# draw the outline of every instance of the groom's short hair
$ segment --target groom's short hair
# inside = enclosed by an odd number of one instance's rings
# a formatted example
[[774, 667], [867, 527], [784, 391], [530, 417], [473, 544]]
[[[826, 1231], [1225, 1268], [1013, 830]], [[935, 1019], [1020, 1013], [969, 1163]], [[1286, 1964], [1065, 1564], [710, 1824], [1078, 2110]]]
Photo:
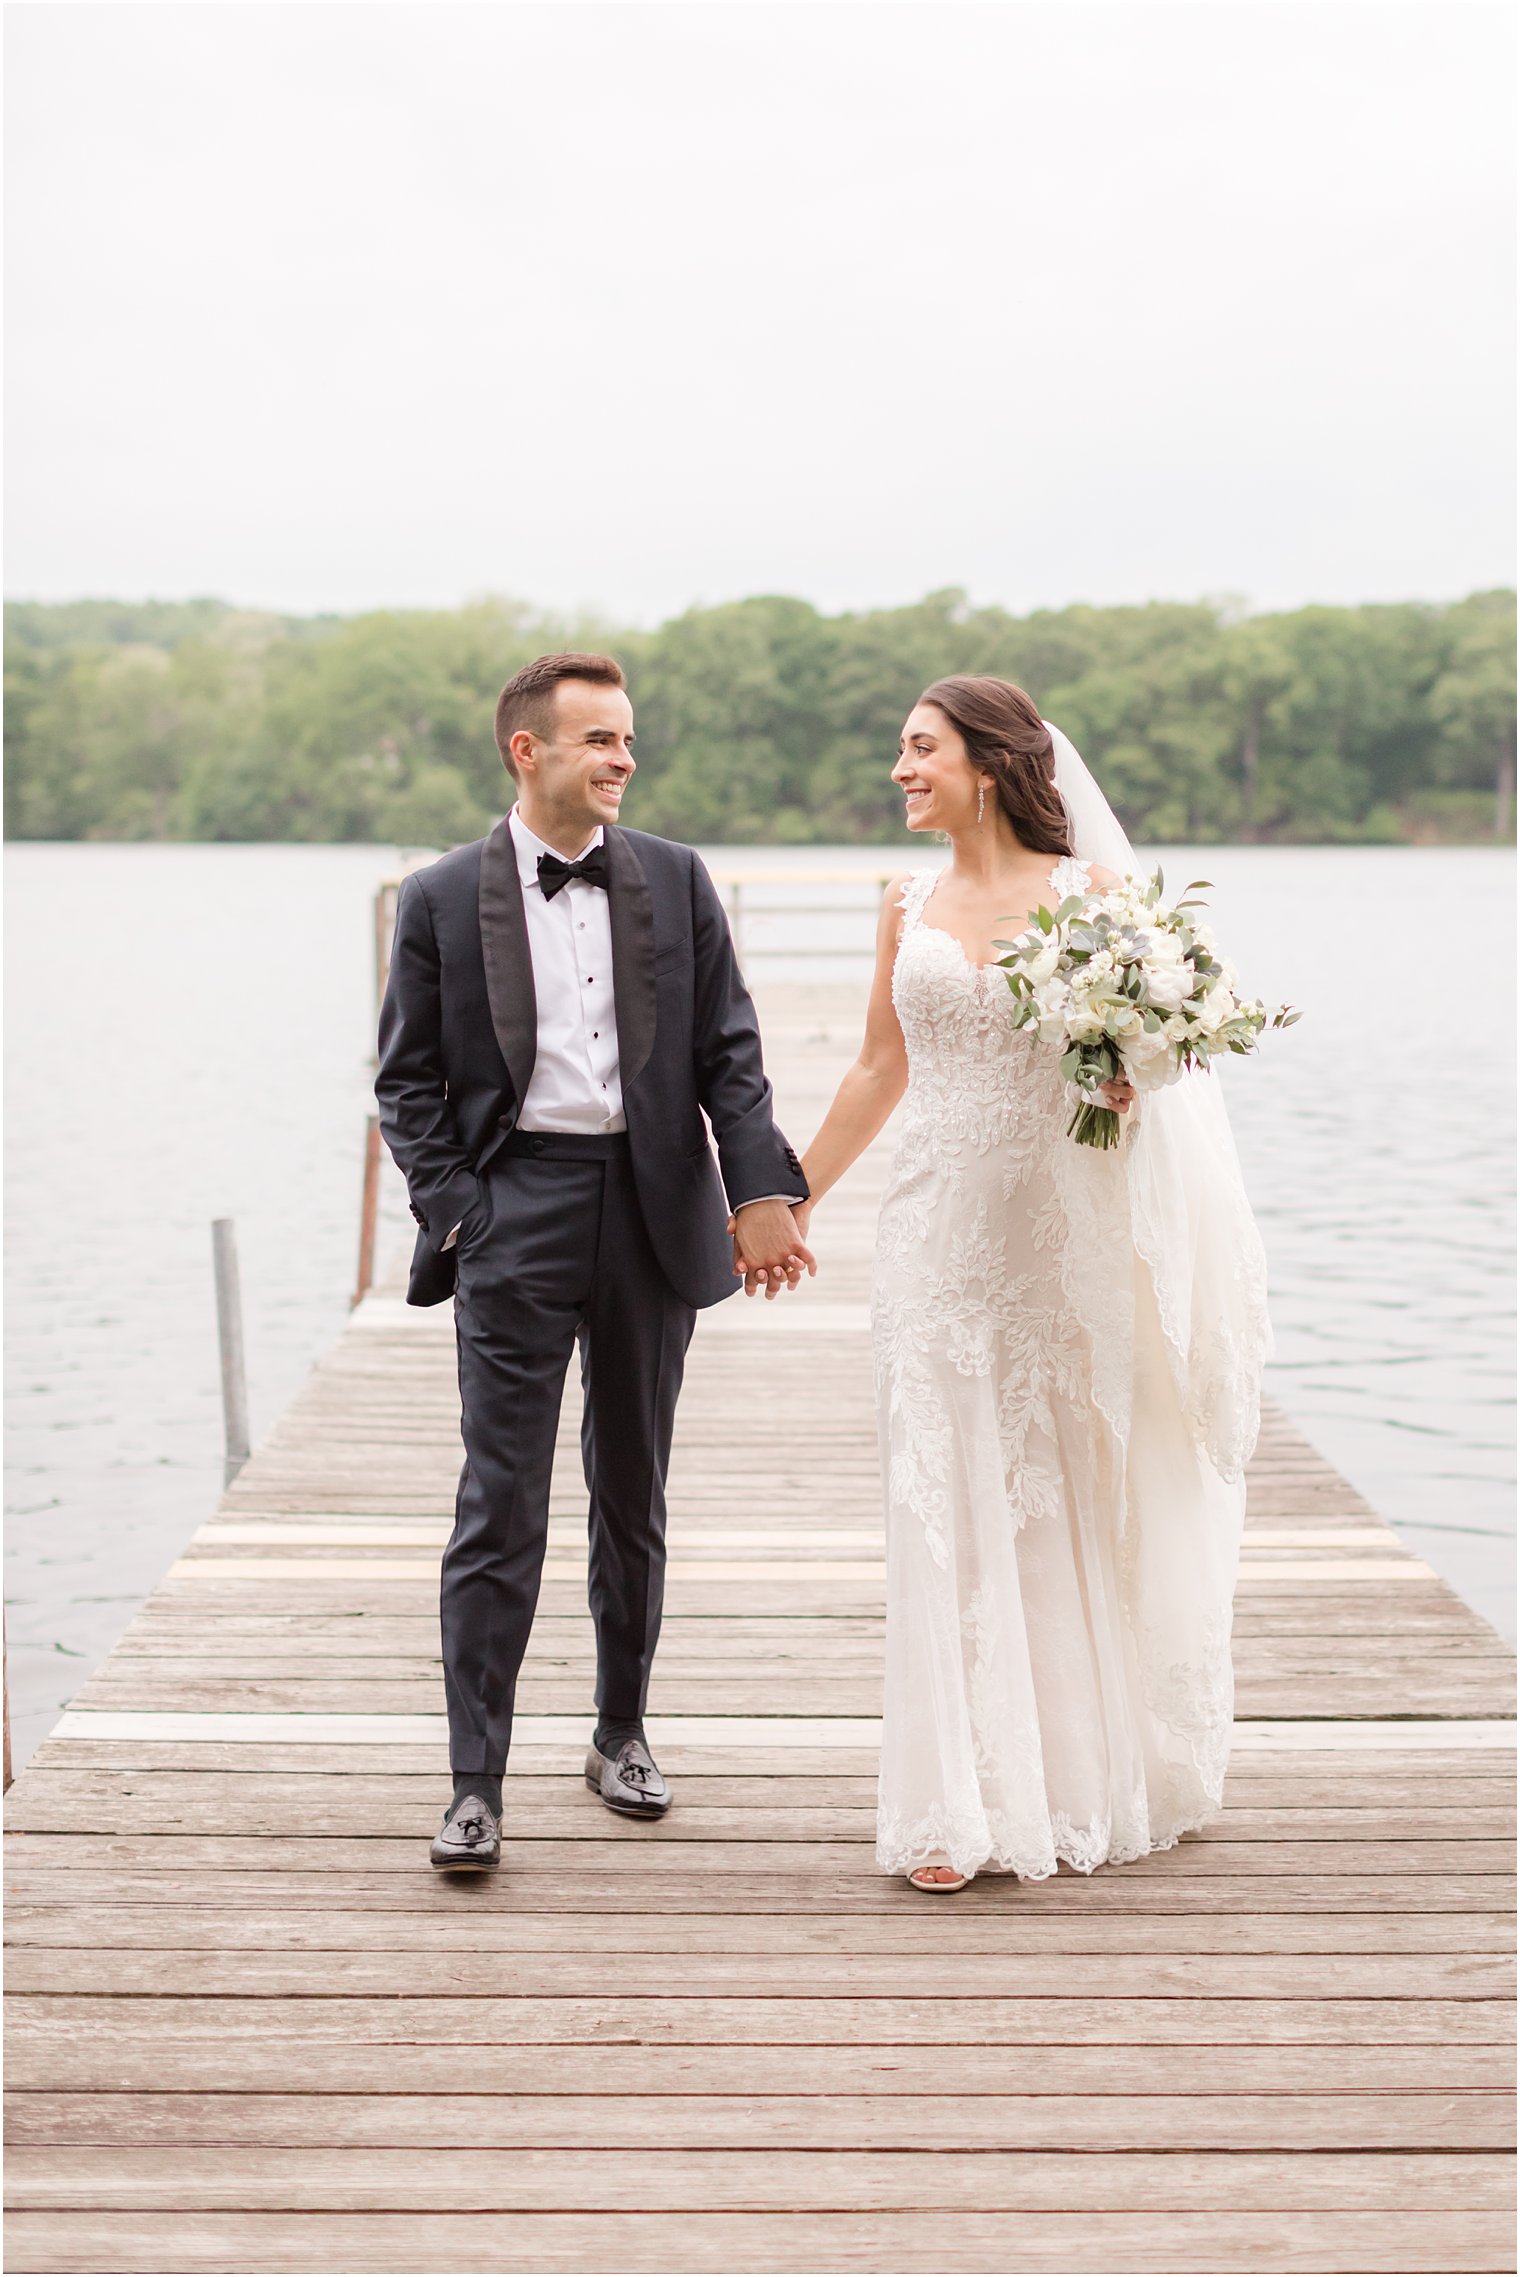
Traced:
[[516, 771], [509, 745], [513, 733], [524, 731], [547, 738], [553, 731], [556, 690], [563, 680], [576, 680], [620, 688], [626, 686], [624, 671], [614, 658], [598, 653], [561, 652], [540, 656], [516, 672], [501, 690], [495, 713], [495, 737], [504, 764], [515, 779]]

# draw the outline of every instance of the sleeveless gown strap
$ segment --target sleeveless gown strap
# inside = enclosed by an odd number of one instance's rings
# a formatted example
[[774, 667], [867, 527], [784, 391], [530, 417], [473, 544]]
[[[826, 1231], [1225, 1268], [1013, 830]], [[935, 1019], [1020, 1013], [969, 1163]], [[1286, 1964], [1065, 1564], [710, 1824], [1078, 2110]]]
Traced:
[[897, 905], [903, 916], [901, 932], [904, 936], [919, 922], [925, 905], [942, 872], [935, 870], [919, 870], [911, 873], [905, 878], [898, 894]]

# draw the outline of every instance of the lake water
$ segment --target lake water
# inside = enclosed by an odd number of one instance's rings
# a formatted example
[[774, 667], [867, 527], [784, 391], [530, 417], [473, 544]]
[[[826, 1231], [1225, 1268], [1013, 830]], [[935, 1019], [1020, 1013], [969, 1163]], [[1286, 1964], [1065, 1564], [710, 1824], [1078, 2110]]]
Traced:
[[[344, 1323], [355, 1270], [363, 1129], [373, 1072], [372, 892], [398, 865], [391, 848], [13, 846], [7, 849], [7, 1609], [14, 1747], [23, 1761], [219, 1495], [221, 1429], [208, 1221], [225, 1214], [238, 1224], [255, 1439], [267, 1428]], [[1278, 1349], [1269, 1387], [1329, 1455], [1472, 1604], [1513, 1635], [1513, 855], [1504, 851], [1236, 849], [1164, 853], [1170, 884], [1211, 877], [1217, 925], [1253, 991], [1303, 1006], [1303, 1023], [1227, 1074], [1237, 1137], [1269, 1251]], [[882, 850], [710, 850], [715, 867], [813, 873], [814, 887], [745, 885], [744, 952], [757, 978], [865, 975]], [[385, 1179], [381, 1251], [410, 1237], [399, 1178]]]

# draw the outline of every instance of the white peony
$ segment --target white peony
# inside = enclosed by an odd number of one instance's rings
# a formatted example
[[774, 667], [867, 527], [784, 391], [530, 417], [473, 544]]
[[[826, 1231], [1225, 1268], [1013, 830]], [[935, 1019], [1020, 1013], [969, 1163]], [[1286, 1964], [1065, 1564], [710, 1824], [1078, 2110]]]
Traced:
[[1150, 1003], [1158, 1010], [1168, 1013], [1177, 1011], [1190, 995], [1194, 980], [1193, 967], [1181, 962], [1162, 963], [1148, 957], [1145, 972], [1146, 987]]
[[1175, 1057], [1172, 1041], [1164, 1030], [1147, 1031], [1143, 1028], [1125, 1038], [1123, 1048], [1124, 1069], [1137, 1091], [1144, 1092], [1160, 1089], [1170, 1081], [1174, 1071]]
[[1064, 980], [1058, 977], [1045, 980], [1035, 991], [1035, 1001], [1038, 1012], [1038, 1032], [1042, 1040], [1059, 1040], [1063, 1032], [1071, 993]]

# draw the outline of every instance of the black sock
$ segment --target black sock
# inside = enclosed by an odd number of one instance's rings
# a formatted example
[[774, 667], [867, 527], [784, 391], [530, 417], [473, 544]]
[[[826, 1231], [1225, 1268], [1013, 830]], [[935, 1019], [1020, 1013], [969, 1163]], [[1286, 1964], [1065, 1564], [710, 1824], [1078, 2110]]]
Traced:
[[502, 1777], [481, 1772], [457, 1772], [453, 1772], [454, 1794], [450, 1809], [451, 1817], [465, 1799], [473, 1796], [484, 1803], [498, 1820], [502, 1814]]
[[620, 1748], [630, 1740], [636, 1740], [647, 1747], [642, 1720], [638, 1718], [622, 1720], [600, 1716], [592, 1743], [599, 1754], [609, 1758], [615, 1757]]

